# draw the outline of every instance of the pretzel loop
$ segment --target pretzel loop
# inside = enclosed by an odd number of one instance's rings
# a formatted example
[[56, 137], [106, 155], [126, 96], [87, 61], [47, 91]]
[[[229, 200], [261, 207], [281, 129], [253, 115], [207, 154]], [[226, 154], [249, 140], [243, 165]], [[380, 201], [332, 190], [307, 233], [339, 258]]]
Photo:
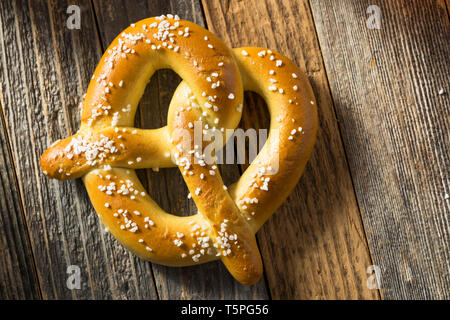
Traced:
[[[132, 25], [113, 41], [97, 67], [84, 100], [80, 130], [72, 136], [55, 143], [41, 156], [41, 166], [46, 176], [62, 180], [82, 177], [92, 203], [103, 223], [122, 244], [141, 258], [165, 265], [180, 266], [206, 262], [220, 258], [234, 277], [243, 284], [254, 284], [261, 276], [263, 268], [254, 234], [286, 198], [301, 176], [314, 144], [317, 127], [317, 115], [314, 96], [308, 81], [291, 61], [278, 53], [262, 48], [243, 48], [230, 50], [214, 35], [197, 25], [169, 15], [144, 20]], [[216, 165], [204, 162], [203, 145], [194, 144], [194, 123], [200, 123], [203, 128], [216, 130], [222, 133], [237, 126], [241, 116], [244, 90], [257, 91], [267, 102], [271, 118], [269, 137], [261, 151], [239, 180], [228, 189], [224, 185]], [[133, 169], [175, 167], [179, 168], [199, 211], [197, 215], [186, 217], [176, 216], [165, 212], [153, 201], [141, 184]], [[176, 90], [169, 107], [167, 126], [153, 130], [133, 129], [135, 111], [148, 81], [156, 70], [170, 67], [184, 79]], [[189, 139], [185, 144], [186, 132]]]

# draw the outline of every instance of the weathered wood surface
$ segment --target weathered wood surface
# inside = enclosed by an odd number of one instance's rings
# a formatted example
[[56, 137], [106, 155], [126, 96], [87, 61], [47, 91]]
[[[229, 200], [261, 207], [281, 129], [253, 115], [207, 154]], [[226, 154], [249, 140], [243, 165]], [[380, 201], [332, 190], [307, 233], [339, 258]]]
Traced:
[[[450, 77], [450, 31], [449, 16], [444, 1], [377, 1], [382, 17], [380, 30], [366, 28], [366, 21], [369, 16], [365, 11], [372, 1], [321, 1], [312, 0], [311, 5], [338, 119], [368, 240], [375, 264], [381, 268], [382, 274], [381, 296], [386, 299], [450, 299], [450, 201], [444, 197], [450, 193], [449, 161]], [[446, 94], [438, 94], [442, 88]]]
[[[209, 28], [233, 47], [246, 46], [259, 46], [271, 48], [294, 60], [308, 76], [311, 82], [318, 101], [320, 127], [316, 144], [312, 157], [297, 187], [276, 214], [266, 223], [258, 234], [272, 297], [276, 299], [296, 298], [307, 299], [330, 298], [340, 299], [349, 298], [377, 299], [377, 291], [369, 290], [366, 285], [366, 268], [371, 265], [370, 258], [350, 177], [329, 92], [326, 75], [308, 4], [300, 1], [277, 1], [273, 0], [229, 1], [203, 1]], [[256, 106], [244, 106], [243, 127], [268, 124], [267, 113], [261, 113], [261, 102]]]
[[3, 118], [1, 116], [0, 129], [0, 234], [0, 300], [9, 299], [35, 299], [40, 298], [39, 286], [33, 264], [33, 257], [28, 237], [28, 234], [23, 215], [22, 203], [20, 198], [14, 170], [10, 170], [13, 166], [9, 145], [6, 137]]
[[[371, 299], [384, 298], [449, 298], [450, 287], [449, 226], [449, 200], [444, 199], [448, 189], [449, 33], [448, 6], [442, 1], [382, 2], [383, 25], [381, 30], [367, 30], [366, 25], [368, 1], [331, 2], [274, 0], [222, 1], [217, 0], [149, 1], [102, 0], [46, 1], [0, 0], [0, 94], [1, 104], [0, 147], [0, 298], [91, 299], [290, 299], [358, 298]], [[79, 127], [79, 104], [102, 52], [116, 35], [133, 21], [166, 13], [173, 13], [207, 27], [231, 46], [267, 46], [292, 58], [309, 77], [318, 101], [320, 128], [314, 153], [299, 184], [285, 203], [263, 227], [257, 236], [265, 266], [265, 276], [256, 286], [245, 287], [235, 282], [219, 262], [186, 268], [168, 268], [140, 260], [121, 247], [104, 229], [93, 210], [81, 181], [57, 182], [46, 179], [39, 170], [39, 156], [55, 140], [73, 134]], [[158, 172], [143, 170], [138, 174], [156, 201], [167, 211], [181, 215], [196, 214], [195, 205], [186, 199], [187, 189], [177, 169], [163, 169]], [[179, 79], [173, 72], [162, 70], [152, 78], [141, 102], [136, 124], [145, 128], [156, 128], [166, 123], [167, 107]], [[269, 121], [263, 102], [255, 94], [246, 94], [242, 127], [268, 127]], [[382, 269], [382, 290], [368, 290], [366, 268], [374, 263]], [[83, 284], [80, 290], [69, 290], [66, 285], [68, 265], [79, 265]], [[81, 30], [68, 30], [66, 8], [73, 3], [81, 8]], [[234, 182], [245, 167], [223, 166], [226, 184]], [[441, 87], [446, 93], [439, 96]]]

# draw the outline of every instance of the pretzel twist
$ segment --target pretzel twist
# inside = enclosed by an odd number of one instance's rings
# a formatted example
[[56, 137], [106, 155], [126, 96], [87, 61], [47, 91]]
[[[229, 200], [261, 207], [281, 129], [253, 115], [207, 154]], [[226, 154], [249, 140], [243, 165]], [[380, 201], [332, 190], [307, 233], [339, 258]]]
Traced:
[[[54, 143], [41, 157], [41, 168], [48, 177], [62, 180], [82, 177], [95, 210], [108, 230], [127, 248], [143, 259], [170, 266], [185, 266], [215, 260], [220, 258], [234, 277], [243, 284], [252, 284], [259, 280], [264, 270], [254, 234], [288, 196], [300, 177], [313, 148], [318, 122], [314, 96], [308, 81], [291, 60], [269, 49], [250, 47], [231, 50], [216, 36], [198, 25], [168, 15], [143, 20], [131, 25], [114, 40], [103, 56], [93, 75], [83, 104], [80, 130], [72, 136]], [[238, 181], [227, 189], [215, 164], [202, 162], [202, 146], [194, 145], [191, 138], [186, 145], [178, 131], [194, 136], [193, 122], [198, 121], [206, 128], [213, 128], [225, 134], [226, 129], [236, 129], [241, 117], [244, 89], [258, 92], [267, 103], [271, 119], [268, 141]], [[200, 213], [193, 216], [181, 217], [166, 213], [151, 199], [135, 174], [134, 169], [175, 167], [179, 167]], [[172, 68], [183, 80], [176, 90], [169, 107], [167, 126], [151, 130], [133, 128], [135, 111], [148, 81], [157, 69]]]

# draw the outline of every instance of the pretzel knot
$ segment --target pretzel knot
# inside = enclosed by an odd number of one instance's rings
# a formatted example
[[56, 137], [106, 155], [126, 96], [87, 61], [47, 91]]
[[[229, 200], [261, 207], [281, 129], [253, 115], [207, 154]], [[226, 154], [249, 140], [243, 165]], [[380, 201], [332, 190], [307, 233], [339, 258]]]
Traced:
[[[252, 284], [259, 280], [263, 271], [261, 258], [254, 234], [284, 201], [299, 179], [313, 148], [318, 122], [314, 96], [308, 80], [288, 58], [268, 49], [251, 47], [230, 50], [217, 36], [200, 26], [170, 15], [141, 20], [127, 28], [111, 44], [101, 59], [92, 78], [82, 105], [81, 129], [71, 137], [55, 142], [41, 157], [41, 168], [48, 177], [62, 180], [82, 177], [95, 210], [108, 230], [127, 248], [143, 259], [170, 266], [186, 266], [221, 259], [231, 274], [243, 284]], [[192, 139], [185, 140], [186, 136], [193, 138], [195, 123], [206, 129], [225, 134], [226, 130], [236, 128], [241, 118], [244, 89], [258, 92], [267, 103], [271, 119], [268, 139], [257, 156], [238, 181], [227, 189], [214, 162], [204, 160], [203, 145], [194, 144]], [[154, 202], [141, 184], [133, 169], [146, 168], [163, 168], [179, 166], [199, 213], [193, 216], [182, 217], [168, 214]], [[153, 130], [133, 129], [135, 111], [148, 81], [157, 69], [172, 68], [183, 80], [176, 90], [169, 107], [167, 126]]]

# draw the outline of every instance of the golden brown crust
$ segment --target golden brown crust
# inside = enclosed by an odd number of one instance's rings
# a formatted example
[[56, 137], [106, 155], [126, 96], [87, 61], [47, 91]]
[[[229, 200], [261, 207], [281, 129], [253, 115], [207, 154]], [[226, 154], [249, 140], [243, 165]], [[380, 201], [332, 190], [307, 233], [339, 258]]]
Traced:
[[[189, 21], [170, 19], [149, 18], [140, 21], [124, 30], [110, 45], [101, 59], [91, 80], [83, 105], [81, 130], [110, 126], [116, 112], [120, 113], [120, 117], [116, 122], [116, 126], [132, 126], [136, 108], [148, 81], [156, 70], [164, 68], [170, 68], [177, 72], [188, 85], [199, 102], [200, 107], [204, 109], [212, 123], [215, 118], [221, 119], [226, 127], [235, 128], [240, 119], [240, 113], [235, 110], [242, 100], [242, 85], [237, 67], [232, 57], [231, 50], [216, 36], [205, 29]], [[214, 104], [208, 100], [207, 96], [216, 96]], [[227, 98], [231, 92], [236, 97], [233, 101]], [[206, 103], [211, 104], [209, 108], [204, 107]], [[127, 112], [120, 111], [128, 108]], [[215, 112], [214, 106], [218, 107]]]
[[[315, 98], [311, 87], [306, 77], [291, 60], [274, 51], [263, 48], [250, 47], [234, 49], [235, 57], [240, 69], [244, 84], [244, 90], [251, 90], [261, 95], [267, 104], [271, 119], [269, 136], [263, 148], [235, 185], [231, 186], [231, 193], [239, 208], [249, 219], [248, 221], [255, 233], [281, 204], [289, 194], [298, 181], [311, 154], [315, 141], [318, 124], [318, 118]], [[263, 182], [263, 178], [268, 181], [266, 186]], [[281, 61], [281, 65], [277, 67], [277, 61]], [[248, 52], [243, 56], [242, 51]], [[278, 158], [272, 156], [278, 154]]]
[[[83, 106], [81, 129], [76, 134], [51, 146], [41, 157], [41, 166], [46, 176], [63, 180], [82, 177], [93, 205], [106, 228], [126, 247], [140, 257], [157, 263], [174, 266], [183, 266], [206, 262], [220, 258], [234, 277], [245, 285], [255, 283], [261, 276], [263, 268], [254, 234], [284, 200], [300, 178], [313, 147], [318, 123], [314, 95], [307, 79], [290, 60], [278, 53], [262, 48], [242, 48], [230, 50], [215, 36], [206, 30], [190, 22], [164, 17], [144, 19], [128, 28], [114, 40], [101, 60], [91, 81]], [[200, 120], [202, 126], [225, 132], [226, 128], [235, 128], [241, 118], [243, 90], [256, 91], [266, 100], [271, 117], [269, 138], [261, 151], [239, 180], [227, 190], [214, 163], [202, 162], [204, 155], [196, 151], [203, 149], [191, 141], [186, 145], [178, 133], [186, 131], [193, 137], [193, 123]], [[199, 211], [196, 216], [180, 217], [165, 213], [149, 196], [132, 169], [170, 167], [179, 167]], [[132, 129], [136, 107], [147, 83], [155, 70], [166, 67], [174, 69], [183, 79], [176, 91], [169, 107], [168, 126], [153, 130]]]
[[[186, 130], [191, 137], [190, 144], [184, 144], [177, 155], [176, 162], [195, 202], [199, 211], [199, 215], [210, 225], [210, 233], [212, 240], [217, 246], [216, 251], [231, 274], [239, 281], [244, 284], [252, 284], [259, 280], [263, 272], [262, 261], [254, 234], [237, 207], [235, 203], [224, 186], [221, 176], [214, 163], [210, 164], [203, 162], [202, 154], [197, 154], [195, 150], [204, 150], [204, 145], [194, 147], [194, 128]], [[178, 112], [173, 125], [169, 134], [173, 137], [173, 130], [189, 128], [188, 124], [199, 120], [199, 115], [194, 110]], [[176, 98], [174, 103], [179, 103], [184, 110], [183, 103]], [[174, 144], [182, 144], [182, 140], [175, 139]]]

